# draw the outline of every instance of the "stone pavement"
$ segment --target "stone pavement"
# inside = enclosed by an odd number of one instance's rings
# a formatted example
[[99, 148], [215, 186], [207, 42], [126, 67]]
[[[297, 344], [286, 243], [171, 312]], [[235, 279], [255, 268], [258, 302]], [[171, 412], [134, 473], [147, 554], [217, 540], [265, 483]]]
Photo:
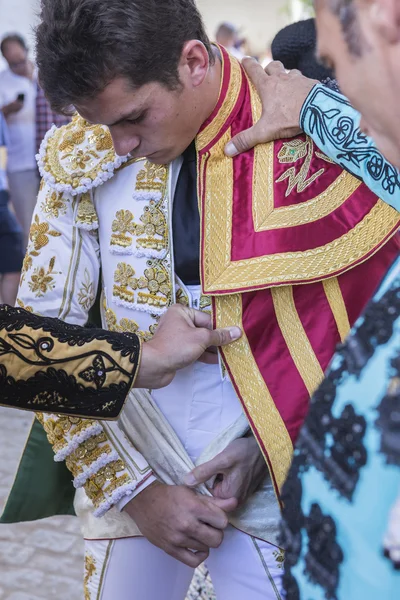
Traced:
[[[0, 524], [0, 600], [82, 600], [83, 543], [79, 532], [78, 521], [73, 517], [58, 517], [30, 523], [10, 525]], [[32, 419], [31, 413], [2, 408], [0, 406], [0, 511], [1, 511], [13, 481], [15, 471], [22, 452]]]

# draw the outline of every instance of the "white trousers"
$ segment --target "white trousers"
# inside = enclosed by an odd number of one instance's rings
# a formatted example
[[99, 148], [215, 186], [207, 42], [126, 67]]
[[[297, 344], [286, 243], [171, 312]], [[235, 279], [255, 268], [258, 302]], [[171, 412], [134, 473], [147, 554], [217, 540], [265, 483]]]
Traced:
[[186, 600], [211, 600], [216, 596], [217, 600], [281, 600], [283, 567], [282, 552], [274, 546], [256, 539], [229, 526], [226, 531], [222, 545], [217, 549], [212, 549], [205, 565], [209, 572], [215, 592], [215, 596], [208, 589], [198, 590], [198, 586], [192, 585], [189, 594], [188, 591], [195, 571], [171, 557], [144, 538], [129, 538], [113, 540], [85, 540], [85, 598], [92, 600]]

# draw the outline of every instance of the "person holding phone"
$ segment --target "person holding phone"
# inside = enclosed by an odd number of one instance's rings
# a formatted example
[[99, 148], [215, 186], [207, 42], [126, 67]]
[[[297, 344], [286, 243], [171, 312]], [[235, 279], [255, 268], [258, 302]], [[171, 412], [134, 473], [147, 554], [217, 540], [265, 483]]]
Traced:
[[11, 201], [14, 207], [17, 218], [23, 230], [25, 248], [28, 240], [30, 224], [39, 186], [39, 177], [37, 171], [35, 159], [35, 131], [36, 73], [34, 65], [29, 59], [27, 46], [24, 39], [18, 35], [10, 35], [3, 39], [0, 46], [1, 52], [9, 66], [0, 75], [0, 107], [7, 123], [9, 134], [8, 157], [8, 167], [7, 171]]
[[39, 177], [35, 157], [39, 150], [40, 143], [53, 124], [61, 126], [67, 123], [70, 119], [52, 112], [38, 83], [35, 65], [29, 59], [27, 43], [18, 33], [5, 36], [0, 45], [1, 52], [9, 67], [0, 73], [0, 109], [6, 120], [9, 132], [8, 159], [8, 175], [10, 199], [14, 207], [17, 218], [23, 230], [24, 250], [28, 244], [30, 226], [39, 186]]

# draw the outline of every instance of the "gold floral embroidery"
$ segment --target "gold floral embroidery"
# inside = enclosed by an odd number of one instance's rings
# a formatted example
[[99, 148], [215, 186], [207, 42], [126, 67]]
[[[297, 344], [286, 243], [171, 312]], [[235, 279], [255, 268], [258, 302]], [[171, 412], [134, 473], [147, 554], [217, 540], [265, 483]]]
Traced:
[[130, 210], [119, 210], [116, 214], [115, 218], [112, 224], [111, 246], [119, 246], [123, 248], [127, 248], [131, 246], [132, 242], [132, 237], [135, 233], [136, 226], [133, 220], [134, 217]]
[[[72, 153], [75, 147], [83, 143], [85, 139], [85, 133], [84, 129], [75, 129], [71, 131], [67, 131], [62, 140], [59, 146], [59, 151], [62, 152]], [[77, 114], [72, 121], [73, 124], [78, 124], [80, 119]], [[83, 120], [81, 122], [83, 125]]]
[[92, 160], [94, 159], [99, 160], [100, 158], [98, 154], [92, 150], [87, 148], [85, 149], [76, 149], [61, 156], [61, 160], [68, 159], [70, 163], [73, 170], [80, 171], [78, 170], [84, 171], [88, 168], [92, 166]]
[[111, 173], [110, 169], [116, 168], [121, 162], [114, 152], [108, 129], [102, 126], [89, 124], [77, 114], [69, 124], [56, 130], [41, 150], [41, 170], [52, 175], [57, 183], [70, 187], [72, 191], [82, 185], [87, 185], [87, 180], [95, 181], [99, 176], [103, 176], [106, 171]]
[[[118, 298], [126, 302], [133, 303], [134, 301], [134, 294], [132, 290], [137, 288], [137, 279], [133, 276], [135, 275], [135, 271], [132, 266], [125, 263], [118, 263], [117, 268], [114, 275], [114, 280], [113, 295]], [[127, 288], [132, 288], [130, 290]]]
[[136, 190], [149, 192], [158, 191], [163, 193], [166, 186], [168, 171], [165, 165], [157, 165], [146, 161], [143, 168], [139, 172], [136, 179]]
[[78, 302], [85, 310], [89, 310], [93, 304], [95, 300], [95, 296], [94, 285], [90, 278], [89, 272], [85, 267], [84, 276], [84, 280], [81, 285], [78, 295]]
[[[139, 325], [135, 321], [126, 318], [122, 318], [118, 324], [116, 313], [110, 308], [106, 308], [105, 315], [106, 322], [108, 330], [121, 333], [130, 333], [135, 334], [142, 338], [145, 342], [146, 341], [150, 340], [153, 334], [153, 331], [144, 331], [140, 330]], [[156, 327], [157, 324], [154, 324], [149, 328]]]
[[189, 306], [189, 298], [187, 294], [184, 289], [181, 288], [180, 287], [176, 293], [176, 302], [184, 306]]
[[155, 261], [148, 261], [149, 268], [145, 269], [144, 275], [135, 281], [134, 289], [147, 289], [149, 293], [143, 292], [138, 292], [138, 304], [148, 304], [155, 307], [162, 308], [166, 307], [170, 302], [172, 293], [171, 292], [171, 284], [169, 274], [165, 266], [159, 261], [153, 260]]
[[52, 257], [50, 261], [47, 272], [44, 267], [39, 267], [35, 268], [31, 277], [31, 280], [28, 284], [31, 291], [35, 294], [37, 298], [42, 297], [49, 291], [55, 289], [55, 282], [53, 277], [54, 271], [54, 267], [56, 258]]
[[95, 145], [97, 151], [100, 152], [108, 151], [113, 149], [113, 144], [111, 135], [108, 129], [106, 129], [99, 125], [95, 125], [92, 133], [88, 139], [91, 144]]
[[[276, 183], [282, 182], [288, 178], [288, 186], [285, 195], [287, 198], [297, 185], [296, 193], [301, 193], [315, 181], [319, 177], [326, 171], [323, 167], [315, 173], [308, 177], [313, 155], [313, 141], [307, 136], [305, 140], [299, 139], [295, 139], [284, 143], [278, 155], [278, 159], [281, 164], [292, 164], [303, 158], [306, 158], [298, 173], [296, 175], [296, 167], [291, 167], [286, 171], [277, 179]], [[325, 159], [325, 155], [319, 154], [319, 157]]]
[[91, 199], [90, 193], [83, 193], [80, 198], [77, 211], [76, 222], [77, 225], [81, 225], [92, 228], [94, 224], [98, 224], [98, 219], [97, 214], [95, 208]]
[[201, 295], [200, 302], [200, 310], [202, 310], [204, 312], [210, 313], [211, 311], [211, 303], [212, 305], [211, 296]]
[[[152, 249], [158, 251], [162, 251], [168, 247], [168, 231], [166, 218], [161, 209], [162, 200], [158, 203], [151, 199], [148, 206], [145, 207], [143, 213], [140, 218], [141, 224], [136, 225], [137, 246], [147, 249]], [[159, 235], [161, 239], [154, 236]]]
[[[33, 307], [24, 305], [24, 304], [18, 297], [17, 299], [17, 303], [19, 307], [27, 311], [28, 312], [33, 313]], [[38, 314], [37, 312], [36, 314]]]
[[50, 229], [49, 223], [44, 222], [40, 223], [38, 215], [35, 215], [34, 220], [31, 226], [29, 236], [33, 246], [34, 250], [29, 253], [34, 256], [38, 256], [41, 249], [49, 243], [49, 236], [56, 237], [61, 236], [61, 233]]
[[48, 194], [45, 200], [41, 205], [41, 211], [50, 217], [57, 218], [61, 215], [65, 215], [67, 210], [66, 202], [62, 199], [62, 195], [53, 192]]
[[273, 552], [273, 556], [274, 556], [277, 563], [277, 567], [281, 569], [283, 569], [284, 568], [285, 556], [284, 550], [279, 548], [279, 549]]
[[89, 583], [97, 571], [95, 558], [91, 554], [87, 553], [85, 557], [85, 565], [84, 567], [85, 571], [83, 587], [84, 589], [84, 600], [91, 600], [91, 594], [89, 588]]
[[[105, 482], [113, 482], [116, 478], [118, 472], [124, 471], [125, 467], [124, 462], [120, 459], [109, 463], [105, 466], [100, 469], [93, 477], [94, 483], [99, 487], [104, 488]], [[107, 488], [103, 490], [107, 493]]]

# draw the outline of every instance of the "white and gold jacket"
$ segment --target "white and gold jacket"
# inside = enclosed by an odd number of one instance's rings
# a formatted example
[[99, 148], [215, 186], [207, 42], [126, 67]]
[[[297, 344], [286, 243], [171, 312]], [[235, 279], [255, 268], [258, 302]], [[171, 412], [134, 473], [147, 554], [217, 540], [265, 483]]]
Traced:
[[[18, 305], [41, 315], [57, 317], [67, 322], [82, 325], [86, 323], [100, 285], [102, 296], [101, 304], [103, 327], [112, 331], [136, 333], [145, 340], [150, 338], [162, 313], [176, 300], [188, 305], [190, 295], [181, 284], [175, 286], [170, 230], [168, 203], [173, 194], [181, 164], [180, 158], [168, 167], [153, 165], [143, 160], [129, 160], [115, 155], [110, 134], [106, 128], [89, 125], [78, 116], [68, 126], [50, 130], [42, 144], [38, 158], [42, 181], [30, 233], [30, 239], [24, 263], [18, 299]], [[39, 415], [53, 448], [56, 462], [64, 460], [73, 475], [75, 488], [84, 487], [95, 508], [95, 516], [101, 516], [122, 499], [152, 480], [152, 471], [142, 455], [131, 450], [129, 469], [123, 458], [123, 447], [130, 444], [115, 422], [103, 424], [98, 421], [52, 415]], [[99, 384], [104, 375], [102, 366], [93, 365], [92, 379]], [[201, 303], [203, 308], [208, 302], [205, 298]]]

